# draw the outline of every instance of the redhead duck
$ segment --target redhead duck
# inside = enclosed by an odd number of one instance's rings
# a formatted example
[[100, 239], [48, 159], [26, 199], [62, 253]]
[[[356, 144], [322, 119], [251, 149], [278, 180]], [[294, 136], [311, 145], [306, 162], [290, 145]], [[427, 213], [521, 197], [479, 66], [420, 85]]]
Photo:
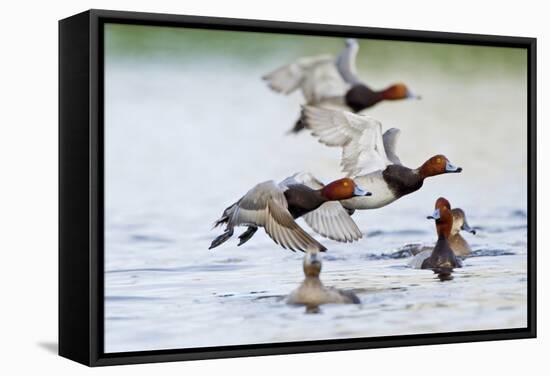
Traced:
[[[370, 107], [384, 100], [397, 100], [411, 98], [421, 98], [412, 93], [403, 83], [394, 84], [385, 89], [378, 91], [372, 89], [360, 80], [357, 76], [355, 63], [359, 45], [355, 39], [348, 39], [344, 50], [335, 58], [329, 55], [301, 58], [262, 77], [273, 91], [285, 94], [289, 94], [300, 88], [307, 104], [324, 107], [344, 109], [349, 111], [358, 112]], [[290, 132], [296, 133], [305, 128], [301, 117]]]
[[337, 180], [319, 189], [313, 189], [297, 181], [294, 175], [277, 184], [273, 181], [268, 181], [258, 184], [250, 190], [239, 200], [224, 210], [222, 217], [215, 222], [214, 227], [225, 224], [226, 228], [223, 234], [212, 241], [209, 249], [215, 248], [229, 239], [233, 234], [235, 226], [248, 226], [247, 230], [239, 236], [239, 246], [243, 244], [253, 236], [259, 227], [263, 227], [267, 234], [278, 244], [287, 249], [305, 251], [312, 250], [325, 252], [326, 248], [307, 233], [296, 223], [295, 219], [317, 208], [325, 202], [335, 201], [358, 196], [367, 196], [371, 194], [357, 186], [352, 179], [346, 178]]
[[304, 258], [303, 265], [303, 270], [306, 277], [299, 287], [290, 294], [287, 299], [287, 304], [296, 305], [304, 305], [311, 309], [316, 308], [323, 304], [360, 304], [359, 298], [352, 292], [324, 286], [319, 277], [322, 265], [320, 257], [317, 252], [307, 252]]
[[391, 203], [403, 196], [419, 190], [426, 178], [447, 173], [460, 173], [463, 169], [455, 166], [443, 155], [436, 155], [430, 158], [419, 167], [414, 169], [403, 166], [395, 151], [396, 142], [401, 131], [395, 128], [389, 129], [382, 136], [381, 123], [372, 118], [365, 116], [342, 111], [306, 106], [303, 112], [304, 120], [314, 136], [318, 137], [320, 142], [330, 146], [341, 146], [343, 149], [341, 161], [342, 170], [352, 177], [357, 186], [368, 187], [373, 194], [372, 198], [355, 197], [337, 202], [325, 203], [316, 210], [303, 217], [314, 230], [322, 235], [321, 222], [326, 218], [330, 217], [330, 212], [340, 205], [351, 214], [356, 210], [373, 209], [382, 207]]
[[[459, 208], [452, 208], [451, 212], [453, 219], [452, 226], [448, 242], [455, 255], [461, 257], [468, 257], [471, 253], [471, 248], [466, 240], [461, 236], [460, 231], [466, 231], [476, 235], [476, 230], [470, 227], [466, 219], [465, 212]], [[409, 263], [409, 266], [415, 268], [420, 268], [424, 260], [431, 256], [434, 249], [434, 246], [427, 246], [419, 244], [412, 244], [405, 247], [415, 256]]]
[[449, 243], [449, 239], [453, 225], [453, 217], [450, 204], [448, 200], [442, 197], [441, 197], [436, 200], [434, 213], [427, 218], [434, 219], [436, 223], [436, 228], [438, 239], [430, 256], [423, 261], [421, 267], [423, 269], [432, 269], [435, 273], [442, 274], [449, 274], [453, 269], [462, 267], [462, 263], [460, 259], [457, 258]]

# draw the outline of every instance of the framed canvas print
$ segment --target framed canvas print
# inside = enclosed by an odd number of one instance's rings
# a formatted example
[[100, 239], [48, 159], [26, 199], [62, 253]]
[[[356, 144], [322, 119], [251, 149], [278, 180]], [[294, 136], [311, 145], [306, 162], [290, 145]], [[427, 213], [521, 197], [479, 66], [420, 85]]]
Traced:
[[89, 366], [523, 338], [536, 336], [535, 153], [535, 39], [529, 38], [322, 25], [96, 10], [90, 10], [59, 22], [60, 205], [59, 354]]

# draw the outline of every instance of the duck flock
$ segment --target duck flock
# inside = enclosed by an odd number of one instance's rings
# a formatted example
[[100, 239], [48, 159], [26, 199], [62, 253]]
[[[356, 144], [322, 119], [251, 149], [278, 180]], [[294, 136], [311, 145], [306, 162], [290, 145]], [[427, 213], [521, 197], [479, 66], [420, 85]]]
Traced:
[[[434, 155], [417, 168], [406, 167], [395, 152], [400, 130], [395, 127], [384, 131], [380, 121], [358, 113], [382, 101], [393, 100], [420, 99], [403, 84], [394, 84], [380, 91], [374, 90], [361, 81], [356, 72], [355, 62], [359, 46], [356, 40], [348, 39], [342, 52], [336, 57], [328, 55], [300, 58], [265, 75], [263, 79], [273, 91], [284, 94], [300, 90], [306, 100], [298, 119], [290, 131], [294, 133], [308, 131], [325, 146], [342, 148], [341, 167], [344, 177], [325, 184], [307, 171], [296, 173], [280, 182], [268, 181], [257, 184], [224, 211], [214, 226], [225, 226], [224, 232], [212, 241], [210, 249], [218, 247], [234, 235], [235, 227], [243, 226], [245, 230], [238, 237], [240, 246], [249, 241], [261, 226], [274, 242], [286, 249], [305, 252], [303, 267], [305, 278], [301, 285], [287, 297], [287, 303], [302, 305], [312, 308], [329, 303], [360, 303], [359, 298], [352, 292], [324, 286], [319, 278], [322, 264], [320, 253], [328, 250], [295, 221], [301, 216], [310, 228], [319, 235], [343, 243], [358, 241], [364, 236], [352, 217], [357, 211], [381, 208], [421, 188], [425, 179], [439, 175], [462, 172], [462, 168], [454, 165], [443, 155]], [[452, 279], [453, 269], [462, 267], [461, 257], [468, 256], [472, 250], [460, 233], [461, 229], [475, 234], [475, 230], [468, 225], [464, 211], [453, 207], [446, 198], [436, 198], [433, 214], [427, 218], [435, 220], [437, 241], [433, 247], [411, 247], [410, 252], [416, 255], [408, 265], [414, 268], [433, 270], [442, 281]]]

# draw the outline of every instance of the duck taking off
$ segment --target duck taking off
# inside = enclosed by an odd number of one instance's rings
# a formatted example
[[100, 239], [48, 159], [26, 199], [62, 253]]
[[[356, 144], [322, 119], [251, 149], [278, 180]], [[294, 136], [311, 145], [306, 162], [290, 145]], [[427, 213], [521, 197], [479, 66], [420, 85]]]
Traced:
[[[344, 50], [335, 58], [330, 55], [323, 55], [311, 57], [304, 57], [267, 74], [262, 77], [271, 89], [278, 93], [289, 94], [300, 89], [308, 105], [358, 112], [373, 106], [381, 101], [420, 98], [409, 90], [406, 85], [400, 83], [394, 84], [382, 90], [378, 91], [372, 89], [358, 78], [356, 68], [356, 58], [359, 48], [359, 43], [354, 39], [347, 39]], [[305, 128], [301, 117], [290, 132], [296, 133]]]
[[[314, 189], [297, 181], [294, 175], [277, 184], [273, 181], [266, 181], [255, 186], [234, 204], [225, 209], [220, 219], [215, 222], [214, 227], [226, 224], [225, 232], [212, 241], [209, 249], [215, 248], [229, 239], [233, 234], [235, 226], [247, 226], [247, 230], [239, 236], [239, 246], [248, 241], [255, 233], [259, 227], [263, 227], [265, 231], [277, 244], [294, 251], [326, 251], [325, 247], [307, 233], [296, 223], [295, 219], [317, 208], [326, 202], [335, 201], [355, 197], [370, 196], [369, 192], [358, 187], [352, 179], [346, 178], [340, 179], [318, 189]], [[352, 219], [347, 214], [343, 219], [347, 227], [358, 230]], [[355, 240], [357, 236], [348, 238], [349, 242]]]
[[319, 277], [322, 265], [320, 255], [316, 252], [307, 252], [304, 258], [303, 267], [305, 278], [301, 285], [287, 297], [287, 304], [296, 305], [304, 305], [312, 311], [323, 304], [360, 304], [359, 298], [352, 292], [324, 286]]
[[[331, 212], [342, 206], [350, 215], [356, 210], [374, 209], [382, 207], [391, 203], [403, 196], [419, 190], [426, 178], [447, 173], [460, 173], [463, 169], [455, 166], [443, 155], [436, 155], [430, 158], [418, 168], [410, 168], [403, 165], [396, 153], [396, 144], [401, 131], [394, 127], [382, 134], [382, 126], [380, 122], [370, 117], [343, 111], [306, 106], [303, 111], [303, 118], [306, 126], [319, 141], [325, 145], [342, 147], [341, 167], [344, 172], [360, 187], [368, 187], [373, 194], [372, 198], [356, 197], [338, 202], [329, 202], [324, 204], [304, 217], [307, 223], [318, 233], [325, 236], [321, 223], [331, 216]], [[304, 181], [306, 185], [311, 183]]]

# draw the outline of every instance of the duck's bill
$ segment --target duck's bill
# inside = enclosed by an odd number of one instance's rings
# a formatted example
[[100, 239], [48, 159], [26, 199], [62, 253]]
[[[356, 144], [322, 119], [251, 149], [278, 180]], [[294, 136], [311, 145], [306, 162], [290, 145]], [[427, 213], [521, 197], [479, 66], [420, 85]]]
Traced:
[[447, 161], [445, 171], [451, 173], [460, 173], [462, 170], [462, 168], [454, 165]]
[[411, 99], [415, 99], [419, 100], [423, 98], [422, 97], [413, 92], [409, 90], [408, 89], [406, 96], [406, 98]]
[[321, 264], [321, 260], [320, 256], [316, 253], [309, 253], [306, 255], [308, 263], [312, 265], [319, 264]]
[[435, 209], [435, 210], [432, 215], [428, 216], [427, 215], [427, 219], [437, 220], [440, 219], [440, 211], [439, 209]]
[[372, 193], [363, 189], [356, 185], [354, 189], [354, 196], [371, 196], [372, 194]]
[[475, 229], [470, 227], [468, 224], [469, 223], [464, 222], [463, 226], [461, 228], [462, 230], [472, 233], [474, 235], [476, 234], [476, 230]]

